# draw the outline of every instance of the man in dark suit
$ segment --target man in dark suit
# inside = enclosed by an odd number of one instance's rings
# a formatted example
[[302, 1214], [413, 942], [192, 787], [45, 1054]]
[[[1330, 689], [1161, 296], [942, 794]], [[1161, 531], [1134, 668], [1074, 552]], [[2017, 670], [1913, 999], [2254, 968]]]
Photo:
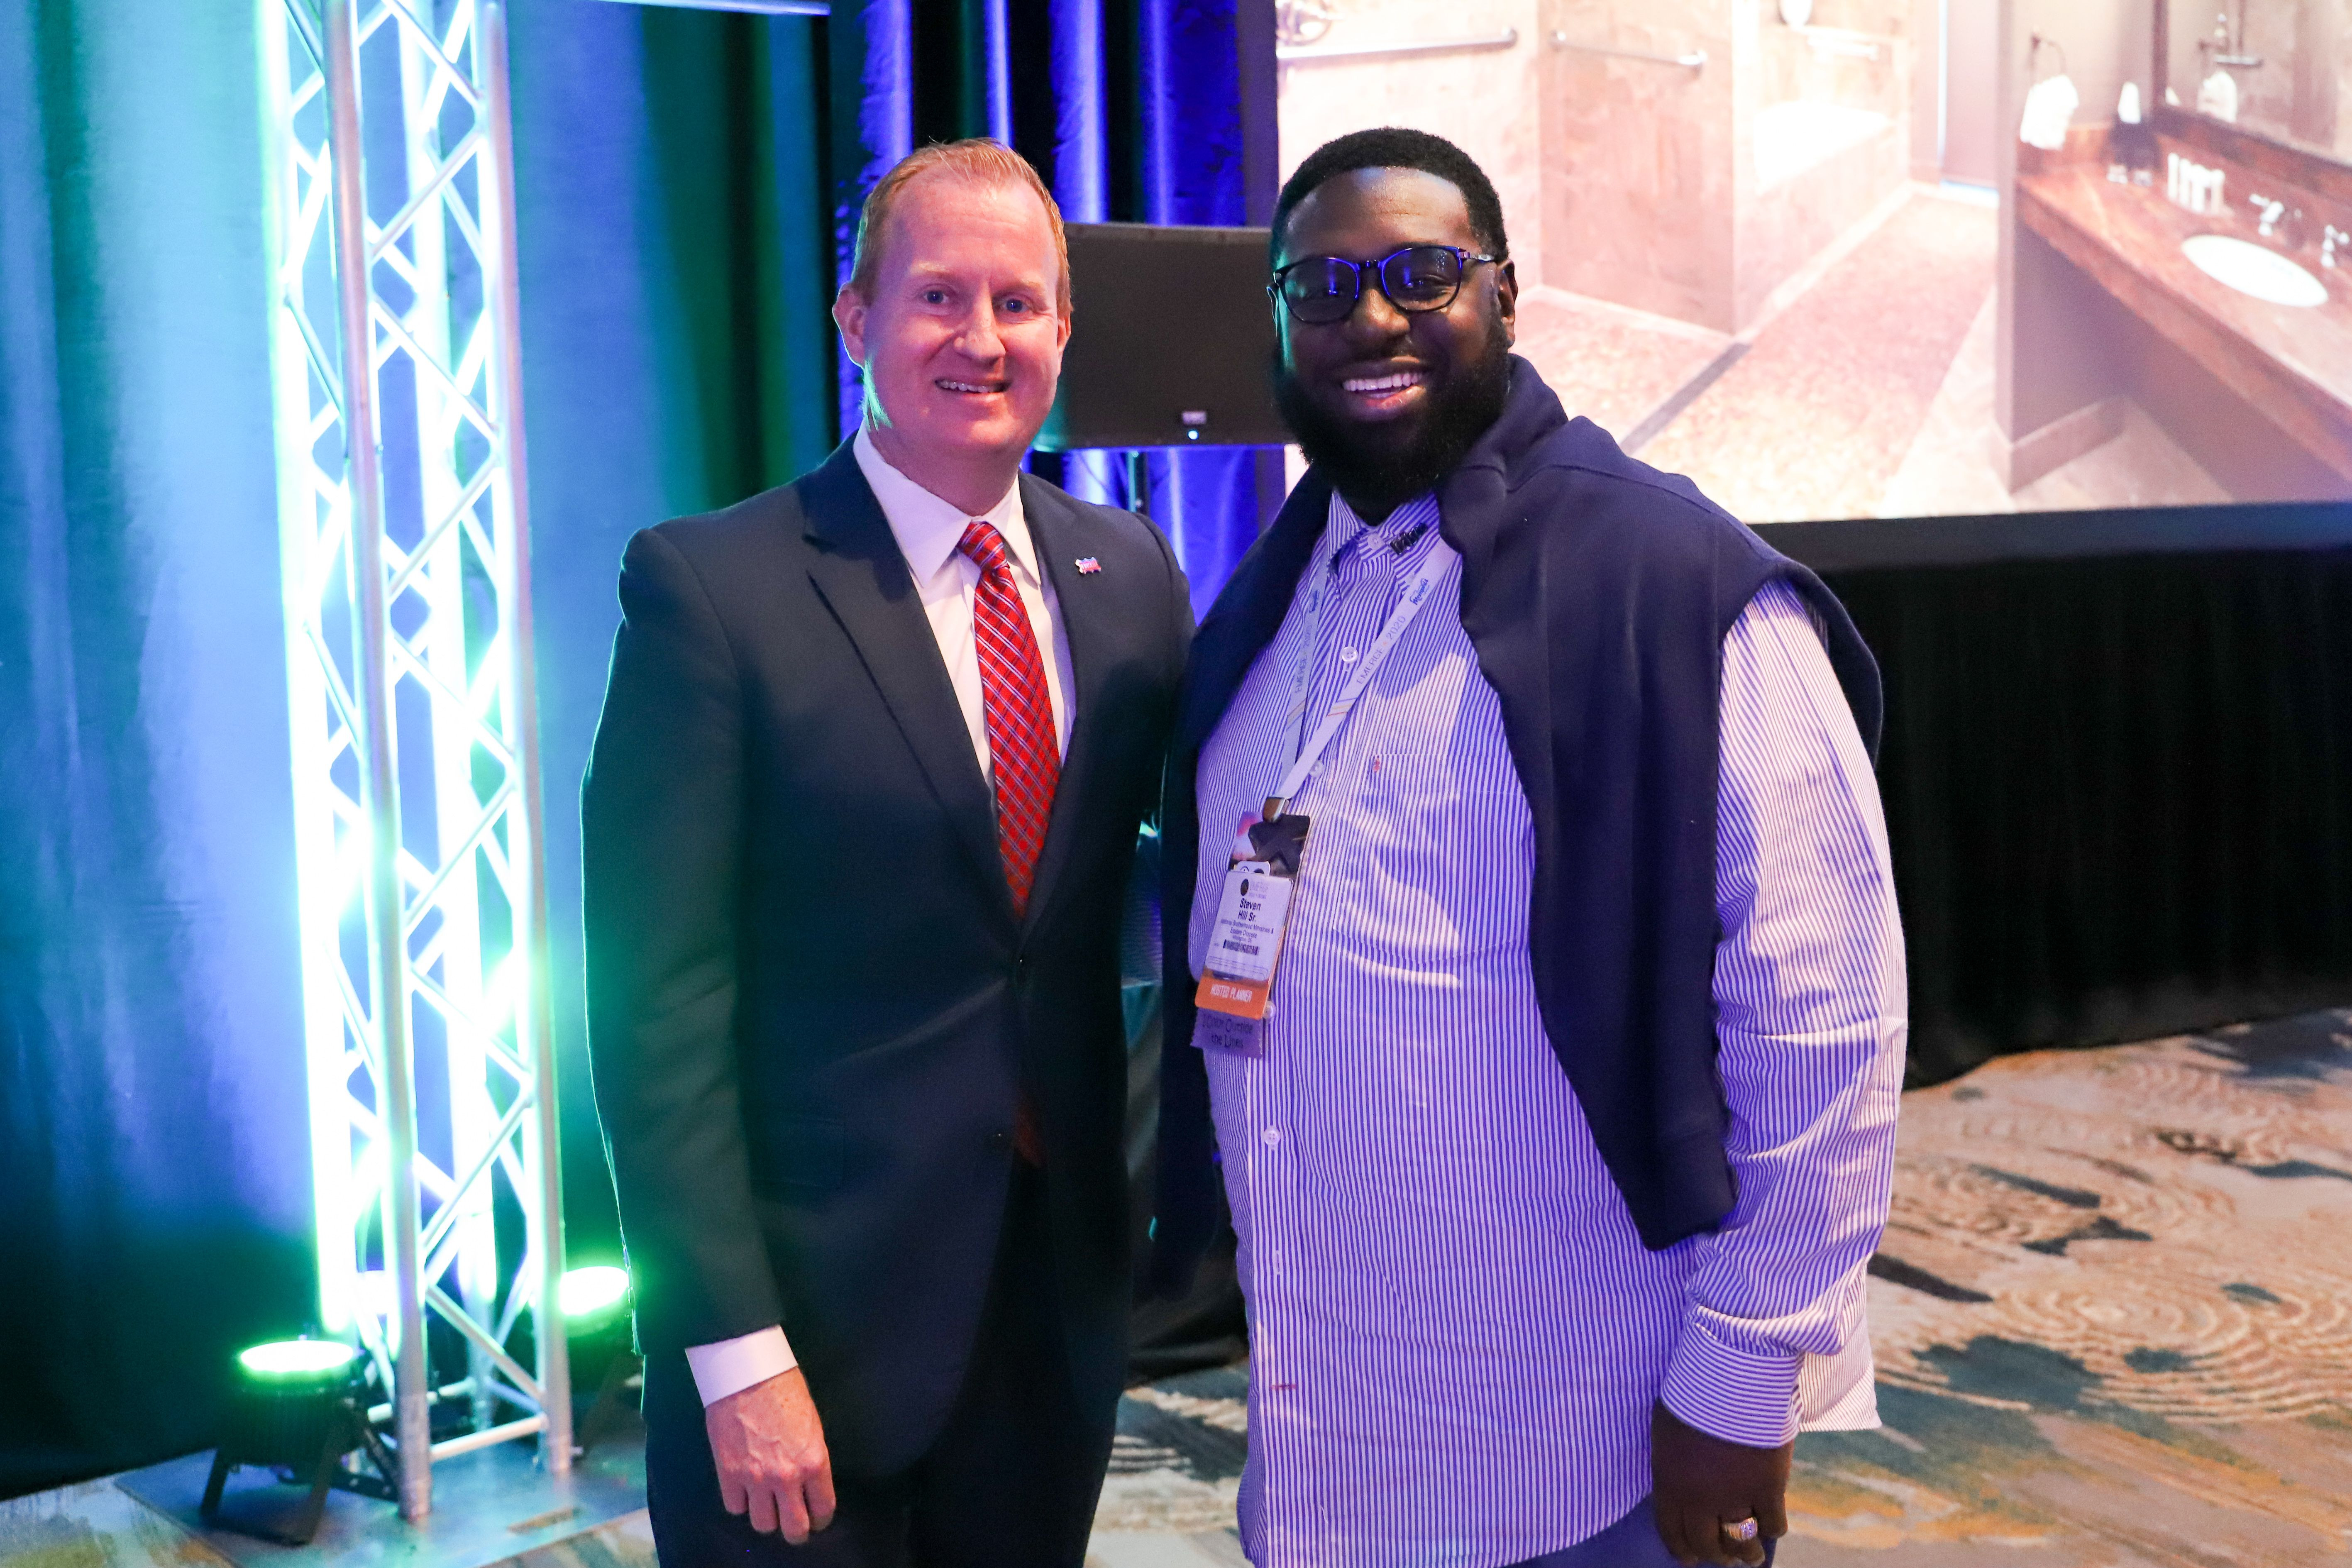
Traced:
[[718, 1562], [1077, 1564], [1083, 1558], [1121, 1384], [1128, 1258], [1118, 915], [1192, 627], [1185, 581], [1163, 537], [1136, 516], [1080, 501], [1018, 469], [1051, 405], [1070, 318], [1066, 254], [1054, 202], [1027, 164], [994, 142], [963, 142], [919, 152], [876, 186], [835, 316], [867, 388], [862, 429], [812, 474], [718, 513], [667, 521], [632, 539], [619, 584], [625, 616], [583, 797], [591, 1047], [645, 1351], [649, 1491], [657, 1548], [672, 1568]]

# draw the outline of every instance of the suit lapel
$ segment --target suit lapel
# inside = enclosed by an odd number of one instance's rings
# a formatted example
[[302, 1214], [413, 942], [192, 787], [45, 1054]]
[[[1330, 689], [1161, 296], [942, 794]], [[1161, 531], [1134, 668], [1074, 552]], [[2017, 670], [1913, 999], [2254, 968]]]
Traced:
[[[1108, 627], [1089, 590], [1097, 585], [1078, 574], [1075, 561], [1087, 551], [1079, 522], [1059, 497], [1024, 474], [1021, 479], [1023, 510], [1044, 575], [1052, 584], [1069, 654], [1074, 690], [1064, 695], [1075, 717], [1027, 912], [1027, 921], [1034, 923], [1051, 898], [1058, 876], [1073, 852], [1073, 842], [1082, 828], [1077, 795], [1099, 744], [1106, 716], [1098, 710], [1102, 674], [1113, 656]], [[1040, 650], [1050, 660], [1051, 648]]]
[[968, 728], [902, 552], [855, 458], [851, 443], [845, 440], [826, 462], [797, 482], [809, 538], [817, 545], [808, 566], [814, 585], [853, 644], [955, 828], [996, 910], [1008, 924], [1013, 913], [997, 844], [992, 797], [971, 746]]

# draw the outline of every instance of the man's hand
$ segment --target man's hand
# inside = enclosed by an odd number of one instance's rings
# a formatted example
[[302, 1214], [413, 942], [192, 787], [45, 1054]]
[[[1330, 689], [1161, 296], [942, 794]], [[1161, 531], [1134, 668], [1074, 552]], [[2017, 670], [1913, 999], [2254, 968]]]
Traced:
[[[1790, 1468], [1792, 1445], [1759, 1449], [1728, 1442], [1690, 1427], [1659, 1402], [1653, 1406], [1653, 1509], [1662, 1540], [1682, 1564], [1762, 1564], [1765, 1561], [1764, 1542], [1786, 1534], [1785, 1493]], [[1738, 1542], [1723, 1534], [1723, 1526], [1752, 1517], [1760, 1527], [1756, 1540]]]
[[715, 1402], [706, 1408], [706, 1423], [724, 1505], [730, 1514], [748, 1514], [753, 1529], [763, 1533], [779, 1531], [792, 1544], [804, 1543], [813, 1531], [826, 1528], [835, 1510], [835, 1489], [822, 1426], [801, 1370], [795, 1368]]

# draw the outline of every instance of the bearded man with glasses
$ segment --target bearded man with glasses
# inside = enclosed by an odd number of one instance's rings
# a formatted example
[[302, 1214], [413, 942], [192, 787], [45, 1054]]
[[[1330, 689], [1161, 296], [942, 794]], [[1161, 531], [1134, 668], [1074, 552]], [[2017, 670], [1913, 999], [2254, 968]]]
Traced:
[[1881, 710], [1875, 664], [1828, 589], [1677, 478], [1634, 462], [1511, 353], [1517, 290], [1498, 199], [1475, 163], [1441, 138], [1388, 128], [1341, 137], [1307, 158], [1279, 195], [1271, 254], [1279, 404], [1313, 467], [1201, 626], [1180, 702], [1162, 815], [1169, 967], [1155, 1283], [1179, 1289], [1213, 1226], [1221, 1178], [1237, 1227], [1253, 1353], [1242, 1531], [1252, 1562], [1604, 1567], [1769, 1562], [1797, 1430], [1875, 1425], [1864, 1273], [1885, 1219], [1907, 1017], [1901, 940], [1871, 758]]

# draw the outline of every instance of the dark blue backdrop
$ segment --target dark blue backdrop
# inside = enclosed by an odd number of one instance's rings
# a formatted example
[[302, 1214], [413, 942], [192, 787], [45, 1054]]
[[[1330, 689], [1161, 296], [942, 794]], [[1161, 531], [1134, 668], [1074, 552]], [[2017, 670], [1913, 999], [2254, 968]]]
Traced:
[[[0, 1496], [207, 1446], [228, 1351], [248, 1339], [299, 1327], [310, 1310], [308, 1176], [263, 245], [259, 96], [251, 14], [162, 0], [37, 0], [0, 10], [0, 1341], [12, 1354], [0, 1415]], [[610, 1248], [612, 1213], [587, 1094], [578, 1011], [576, 796], [616, 616], [612, 579], [627, 533], [665, 516], [728, 503], [812, 465], [836, 438], [844, 387], [824, 309], [843, 264], [844, 224], [878, 170], [920, 139], [996, 132], [1036, 161], [1074, 220], [1263, 222], [1274, 188], [1272, 16], [1269, 0], [881, 0], [822, 23], [640, 9], [584, 0], [512, 0], [524, 339], [569, 1218], [580, 1249]], [[1170, 521], [1203, 604], [1256, 529], [1258, 467], [1245, 454], [1154, 459], [1153, 512]]]

